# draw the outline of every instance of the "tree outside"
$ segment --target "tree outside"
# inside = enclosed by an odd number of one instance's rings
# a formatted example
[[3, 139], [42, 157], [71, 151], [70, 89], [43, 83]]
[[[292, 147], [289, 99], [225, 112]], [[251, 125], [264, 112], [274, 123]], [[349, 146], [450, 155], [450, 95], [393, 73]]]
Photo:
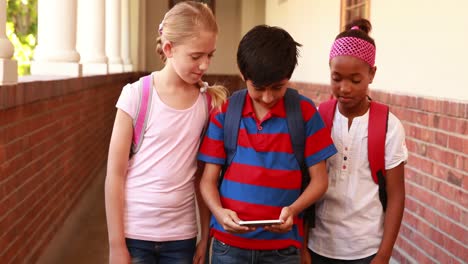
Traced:
[[15, 51], [13, 57], [18, 63], [18, 75], [21, 76], [30, 74], [30, 66], [34, 51], [34, 49], [37, 44], [37, 0], [7, 0], [7, 19], [6, 30], [7, 36], [15, 47]]

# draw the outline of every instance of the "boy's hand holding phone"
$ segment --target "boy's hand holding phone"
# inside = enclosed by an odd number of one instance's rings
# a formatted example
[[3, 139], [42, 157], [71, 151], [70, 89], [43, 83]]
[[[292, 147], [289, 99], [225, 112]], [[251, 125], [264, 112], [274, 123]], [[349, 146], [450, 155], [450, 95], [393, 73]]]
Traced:
[[294, 223], [293, 219], [294, 215], [294, 214], [291, 208], [287, 207], [283, 207], [279, 218], [282, 222], [282, 224], [278, 224], [266, 226], [263, 228], [266, 230], [277, 233], [285, 233], [290, 231], [291, 230]]

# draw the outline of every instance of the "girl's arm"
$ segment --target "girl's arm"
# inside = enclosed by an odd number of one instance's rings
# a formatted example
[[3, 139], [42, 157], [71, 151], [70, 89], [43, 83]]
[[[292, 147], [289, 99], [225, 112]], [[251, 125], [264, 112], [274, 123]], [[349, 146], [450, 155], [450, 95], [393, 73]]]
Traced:
[[132, 118], [126, 113], [118, 108], [112, 134], [109, 149], [105, 187], [105, 203], [108, 232], [110, 255], [110, 263], [116, 263], [116, 261], [121, 261], [129, 263], [129, 254], [126, 246], [124, 232], [124, 189], [130, 149], [133, 132]]
[[201, 263], [201, 264], [205, 263], [205, 259], [208, 246], [209, 242], [209, 226], [210, 218], [211, 214], [207, 206], [202, 197], [200, 189], [200, 185], [202, 173], [203, 173], [204, 163], [199, 161], [198, 164], [197, 171], [195, 175], [195, 188], [198, 208], [200, 220], [200, 240], [197, 246], [197, 251], [195, 255], [193, 263]]
[[404, 209], [405, 197], [404, 172], [404, 163], [400, 163], [397, 167], [387, 170], [386, 179], [387, 205], [384, 221], [384, 231], [382, 240], [378, 251], [372, 263], [388, 263], [391, 257], [393, 248], [398, 234], [402, 219]]

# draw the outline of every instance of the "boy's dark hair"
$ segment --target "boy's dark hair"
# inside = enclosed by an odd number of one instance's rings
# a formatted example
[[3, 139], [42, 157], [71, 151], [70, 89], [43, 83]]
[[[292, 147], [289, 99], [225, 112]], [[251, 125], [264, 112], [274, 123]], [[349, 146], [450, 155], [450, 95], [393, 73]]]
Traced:
[[[372, 26], [369, 20], [363, 18], [359, 18], [352, 21], [345, 26], [345, 30], [337, 35], [335, 39], [335, 40], [344, 37], [354, 37], [362, 39], [370, 43], [375, 47], [375, 43], [374, 39], [369, 36], [369, 32], [371, 31], [372, 27]], [[357, 27], [361, 30], [350, 30], [354, 27]]]
[[289, 80], [297, 64], [297, 59], [299, 55], [298, 47], [303, 46], [294, 40], [288, 32], [281, 28], [264, 25], [260, 25], [254, 27], [244, 36], [240, 42], [237, 53], [237, 63], [240, 71], [246, 81], [249, 80], [257, 87], [264, 87], [280, 81], [286, 78]]

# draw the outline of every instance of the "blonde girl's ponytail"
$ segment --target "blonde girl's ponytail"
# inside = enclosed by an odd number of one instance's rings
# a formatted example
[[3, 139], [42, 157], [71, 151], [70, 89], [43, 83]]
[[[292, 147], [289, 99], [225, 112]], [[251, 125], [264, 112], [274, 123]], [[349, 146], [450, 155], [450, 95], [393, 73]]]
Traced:
[[221, 109], [221, 107], [227, 99], [228, 93], [228, 89], [225, 87], [221, 85], [217, 85], [217, 84], [210, 86], [205, 82], [201, 81], [200, 80], [198, 84], [201, 90], [206, 89], [206, 91], [211, 97], [211, 106], [213, 109], [218, 108], [216, 109]]

